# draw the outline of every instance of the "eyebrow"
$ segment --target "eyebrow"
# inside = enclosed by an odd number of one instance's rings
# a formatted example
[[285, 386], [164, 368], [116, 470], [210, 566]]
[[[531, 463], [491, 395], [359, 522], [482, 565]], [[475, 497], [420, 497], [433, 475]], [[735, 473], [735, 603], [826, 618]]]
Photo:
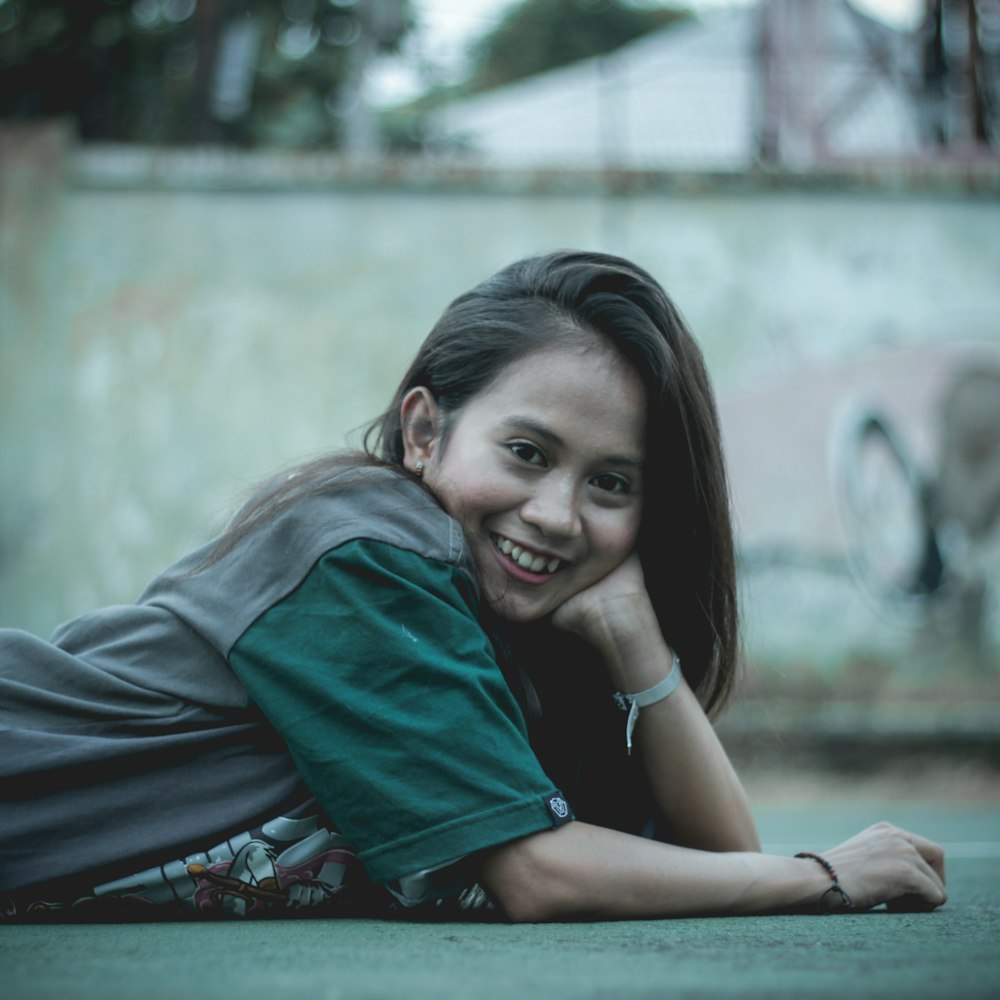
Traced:
[[[529, 417], [514, 415], [503, 420], [501, 425], [511, 430], [525, 430], [543, 439], [557, 448], [566, 448], [566, 443], [562, 437], [550, 428]], [[628, 466], [641, 471], [644, 466], [643, 461], [632, 456], [620, 455], [609, 455], [603, 457], [602, 461], [610, 464]]]

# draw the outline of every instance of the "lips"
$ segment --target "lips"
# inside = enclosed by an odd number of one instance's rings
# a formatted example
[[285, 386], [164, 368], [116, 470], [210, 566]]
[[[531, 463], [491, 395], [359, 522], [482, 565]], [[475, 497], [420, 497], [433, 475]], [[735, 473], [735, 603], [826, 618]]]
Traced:
[[563, 564], [563, 560], [536, 552], [499, 534], [491, 534], [491, 539], [495, 547], [505, 556], [525, 571], [538, 574], [554, 574]]

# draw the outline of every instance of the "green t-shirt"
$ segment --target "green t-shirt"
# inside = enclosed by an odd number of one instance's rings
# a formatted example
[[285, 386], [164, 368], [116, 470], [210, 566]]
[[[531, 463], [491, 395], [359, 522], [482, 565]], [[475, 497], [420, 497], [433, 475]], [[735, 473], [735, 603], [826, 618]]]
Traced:
[[374, 881], [386, 882], [457, 860], [482, 849], [559, 825], [571, 815], [529, 746], [524, 719], [502, 675], [476, 613], [476, 598], [467, 579], [451, 562], [435, 560], [382, 541], [355, 538], [326, 553], [294, 591], [262, 614], [233, 646], [229, 661], [255, 702], [282, 736], [303, 778], [339, 830], [351, 840]]

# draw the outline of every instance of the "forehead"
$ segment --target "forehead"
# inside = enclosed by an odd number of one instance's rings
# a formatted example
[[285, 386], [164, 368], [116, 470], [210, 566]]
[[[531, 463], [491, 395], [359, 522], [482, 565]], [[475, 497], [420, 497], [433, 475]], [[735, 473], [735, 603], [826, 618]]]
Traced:
[[470, 401], [466, 409], [477, 421], [506, 424], [516, 417], [543, 424], [565, 439], [583, 439], [593, 444], [606, 443], [617, 451], [627, 447], [629, 452], [641, 454], [645, 434], [646, 414], [645, 389], [633, 368], [611, 347], [598, 340], [585, 345], [578, 344], [549, 348], [532, 353], [508, 366], [488, 387]]

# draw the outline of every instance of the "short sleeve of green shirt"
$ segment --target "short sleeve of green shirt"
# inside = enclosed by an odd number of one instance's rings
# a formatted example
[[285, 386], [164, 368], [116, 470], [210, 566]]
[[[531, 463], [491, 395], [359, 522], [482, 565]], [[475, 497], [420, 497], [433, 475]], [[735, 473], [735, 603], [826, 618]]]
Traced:
[[549, 828], [566, 818], [567, 808], [529, 747], [524, 719], [495, 662], [488, 639], [478, 623], [471, 584], [456, 567], [381, 541], [352, 540], [325, 554], [295, 591], [261, 615], [232, 648], [229, 661], [256, 703], [283, 737], [307, 785], [341, 832], [352, 841], [373, 880], [387, 882], [462, 858], [476, 851]]

